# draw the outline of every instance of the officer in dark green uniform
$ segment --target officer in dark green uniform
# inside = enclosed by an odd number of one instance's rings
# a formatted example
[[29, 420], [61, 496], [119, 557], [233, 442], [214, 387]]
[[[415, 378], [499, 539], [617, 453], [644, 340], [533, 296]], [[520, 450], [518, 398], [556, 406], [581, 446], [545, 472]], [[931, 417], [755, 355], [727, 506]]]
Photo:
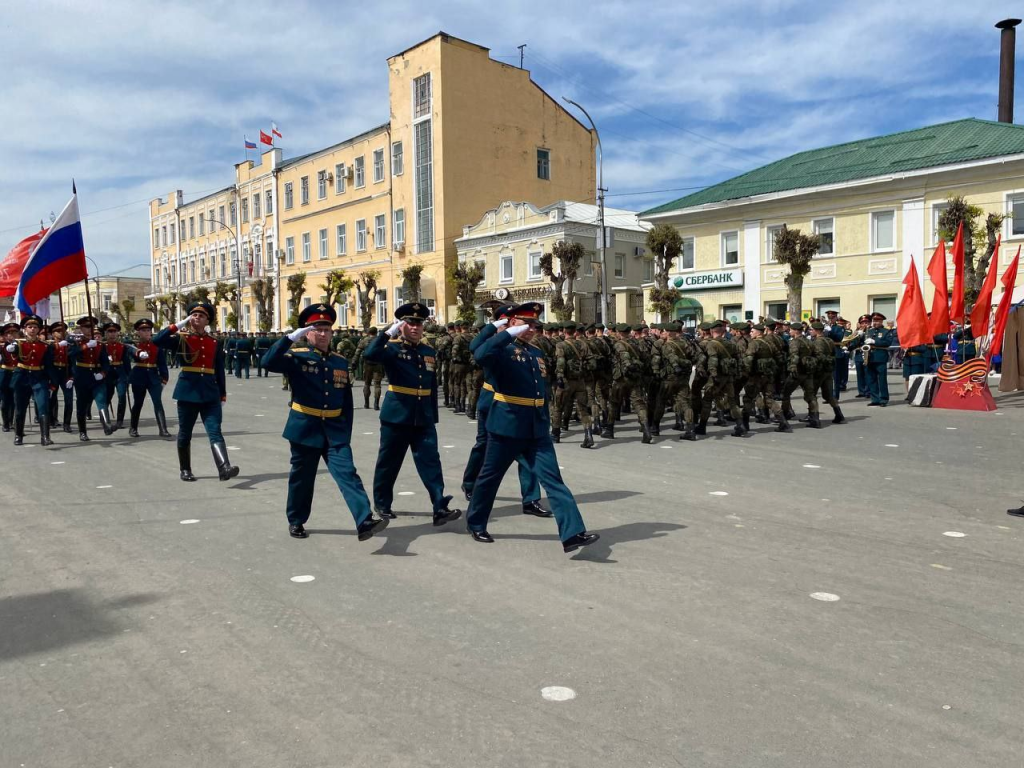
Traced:
[[389, 328], [382, 332], [369, 344], [364, 353], [367, 362], [380, 365], [386, 373], [389, 383], [383, 405], [380, 411], [381, 437], [373, 484], [374, 507], [382, 517], [395, 518], [392, 508], [394, 486], [406, 454], [410, 449], [419, 475], [427, 490], [432, 504], [434, 525], [439, 526], [461, 517], [461, 509], [449, 510], [448, 503], [452, 497], [444, 495], [444, 482], [437, 444], [436, 424], [438, 420], [436, 357], [434, 350], [421, 342], [424, 321], [430, 316], [427, 306], [418, 302], [403, 305], [396, 310], [397, 321]]
[[[339, 488], [356, 524], [359, 540], [363, 542], [388, 526], [389, 521], [372, 515], [369, 500], [354, 464], [351, 443], [353, 420], [353, 399], [348, 364], [344, 357], [330, 351], [331, 328], [336, 319], [336, 310], [324, 304], [304, 308], [297, 319], [300, 329], [277, 341], [261, 362], [268, 370], [288, 375], [291, 383], [292, 401], [283, 437], [291, 443], [291, 461], [286, 508], [290, 536], [301, 539], [309, 536], [304, 527], [310, 516], [317, 470], [322, 459]], [[292, 344], [302, 339], [306, 339], [307, 349], [293, 349]]]
[[862, 346], [871, 346], [865, 365], [866, 369], [869, 393], [871, 400], [868, 405], [885, 407], [889, 400], [889, 395], [887, 379], [887, 367], [889, 355], [889, 349], [895, 342], [893, 331], [884, 327], [885, 315], [876, 312], [871, 315], [872, 327], [865, 330], [857, 339]]
[[234, 347], [235, 361], [235, 377], [241, 379], [244, 369], [245, 379], [250, 379], [251, 357], [255, 350], [255, 342], [251, 335], [241, 334], [237, 340]]
[[271, 347], [274, 344], [264, 331], [260, 331], [257, 335], [254, 341], [254, 356], [256, 361], [257, 373], [257, 378], [262, 377], [269, 377], [269, 372], [262, 366], [262, 358]]

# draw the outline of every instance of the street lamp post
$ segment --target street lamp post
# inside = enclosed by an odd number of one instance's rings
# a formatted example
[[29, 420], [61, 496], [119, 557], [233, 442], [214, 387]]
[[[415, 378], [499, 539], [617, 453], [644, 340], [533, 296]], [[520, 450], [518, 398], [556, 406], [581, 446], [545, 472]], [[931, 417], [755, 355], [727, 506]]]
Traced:
[[[222, 220], [216, 219], [211, 213], [207, 221], [211, 224], [216, 223], [227, 229], [232, 235], [235, 240], [236, 248], [235, 256], [232, 262], [236, 277], [237, 288], [236, 289], [236, 303], [235, 322], [236, 330], [239, 330], [241, 322], [241, 303], [242, 287], [241, 264], [241, 245], [236, 231]], [[213, 266], [211, 264], [211, 274], [213, 270]]]
[[587, 118], [594, 132], [597, 142], [599, 176], [597, 201], [599, 210], [600, 233], [599, 240], [599, 259], [601, 267], [601, 322], [608, 325], [608, 272], [606, 262], [606, 240], [604, 198], [605, 190], [603, 186], [603, 151], [599, 133], [593, 120], [587, 111], [578, 103], [568, 98], [563, 96], [563, 100], [579, 109]]

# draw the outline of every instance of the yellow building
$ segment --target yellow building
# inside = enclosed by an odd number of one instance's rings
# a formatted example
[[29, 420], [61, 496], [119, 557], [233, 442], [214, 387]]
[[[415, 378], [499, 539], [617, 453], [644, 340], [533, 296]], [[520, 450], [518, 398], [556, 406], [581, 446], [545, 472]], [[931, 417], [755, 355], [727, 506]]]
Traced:
[[[587, 255], [574, 282], [575, 321], [591, 322], [600, 319], [601, 271], [597, 254], [600, 229], [599, 208], [591, 204], [563, 201], [540, 207], [527, 202], [506, 201], [486, 212], [476, 224], [464, 227], [464, 234], [455, 242], [459, 262], [473, 261], [483, 266], [485, 272], [477, 294], [477, 304], [537, 301], [544, 305], [546, 318], [552, 295], [552, 283], [542, 273], [540, 259], [560, 241], [582, 243]], [[649, 224], [638, 222], [636, 212], [605, 208], [605, 226], [609, 233], [606, 250], [609, 274], [609, 320], [633, 323], [643, 318], [642, 286], [652, 282], [654, 262], [646, 252], [645, 243]]]
[[[237, 310], [242, 328], [255, 329], [258, 318], [251, 283], [271, 276], [276, 287], [271, 328], [280, 329], [289, 323], [287, 279], [305, 273], [305, 293], [298, 308], [322, 298], [321, 286], [330, 272], [341, 268], [353, 279], [370, 270], [380, 273], [372, 322], [384, 323], [402, 300], [402, 272], [410, 263], [423, 265], [421, 297], [442, 321], [455, 305], [446, 274], [456, 260], [455, 240], [462, 235], [462, 227], [506, 199], [529, 199], [543, 206], [560, 199], [589, 201], [596, 195], [593, 134], [531, 80], [529, 72], [491, 59], [486, 48], [441, 33], [389, 58], [389, 121], [361, 134], [296, 158], [284, 159], [276, 148], [263, 153], [259, 165], [248, 162], [237, 165], [233, 186], [187, 204], [179, 191], [150, 203], [154, 294], [184, 292], [233, 278], [240, 286], [240, 309], [225, 301], [218, 309], [221, 325]], [[358, 308], [355, 292], [338, 305], [340, 325], [356, 324]], [[225, 219], [229, 228], [199, 229], [200, 218]], [[242, 254], [235, 273], [235, 253]]]
[[65, 322], [72, 326], [81, 317], [86, 316], [91, 305], [92, 314], [103, 322], [114, 320], [120, 322], [125, 330], [130, 330], [131, 324], [140, 319], [153, 317], [146, 307], [146, 296], [151, 293], [151, 281], [147, 278], [116, 276], [97, 276], [88, 278], [88, 302], [86, 298], [86, 284], [80, 282], [63, 288], [50, 298], [50, 322], [56, 322], [60, 317], [60, 309], [62, 305]]
[[[685, 247], [670, 281], [684, 293], [676, 311], [683, 315], [733, 319], [786, 316], [785, 266], [777, 264], [773, 255], [774, 235], [781, 226], [821, 235], [821, 248], [804, 283], [801, 311], [818, 316], [833, 308], [852, 321], [863, 312], [879, 311], [894, 320], [902, 283], [913, 256], [929, 307], [934, 290], [924, 271], [938, 241], [938, 218], [950, 196], [961, 195], [987, 213], [1006, 214], [999, 268], [1000, 274], [1024, 239], [1024, 126], [967, 119], [800, 153], [640, 214], [643, 221], [671, 223], [683, 234]], [[947, 277], [952, 282], [951, 260]]]

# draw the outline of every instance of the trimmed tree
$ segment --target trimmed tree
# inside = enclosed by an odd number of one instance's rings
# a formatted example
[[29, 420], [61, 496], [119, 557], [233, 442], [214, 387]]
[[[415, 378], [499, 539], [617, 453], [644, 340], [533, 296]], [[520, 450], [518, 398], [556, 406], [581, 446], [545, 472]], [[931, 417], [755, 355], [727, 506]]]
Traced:
[[419, 302], [421, 298], [421, 292], [422, 274], [424, 267], [422, 264], [408, 264], [399, 275], [403, 280], [403, 294], [405, 301], [412, 302]]
[[650, 309], [658, 314], [660, 322], [664, 322], [671, 318], [676, 303], [682, 295], [678, 289], [669, 286], [669, 276], [672, 266], [682, 250], [682, 238], [677, 229], [669, 224], [662, 223], [653, 227], [647, 234], [646, 245], [655, 263], [654, 286], [649, 292]]
[[288, 325], [294, 329], [298, 327], [298, 320], [299, 308], [302, 298], [306, 291], [306, 278], [307, 276], [305, 272], [299, 272], [288, 277], [286, 287], [289, 294], [289, 300], [288, 304], [289, 310]]
[[358, 279], [353, 284], [356, 289], [359, 302], [359, 309], [360, 323], [364, 331], [371, 327], [373, 306], [377, 293], [378, 287], [377, 282], [380, 277], [380, 272], [376, 270], [369, 270], [359, 273]]
[[968, 204], [963, 196], [951, 196], [947, 199], [948, 206], [939, 217], [938, 222], [939, 237], [952, 244], [961, 221], [964, 226], [964, 293], [965, 307], [969, 313], [972, 309], [985, 278], [993, 256], [1000, 229], [1006, 217], [1002, 214], [990, 213], [986, 215], [980, 207]]
[[324, 300], [327, 305], [332, 306], [343, 300], [347, 301], [347, 296], [354, 286], [354, 281], [348, 277], [343, 269], [335, 269], [328, 273], [327, 278], [324, 283], [319, 285], [325, 296]]
[[130, 321], [131, 314], [135, 311], [135, 301], [128, 297], [120, 302], [114, 302], [111, 306], [111, 311], [122, 327], [123, 330], [128, 330]]
[[209, 304], [210, 292], [209, 288], [201, 286], [194, 289], [191, 293], [194, 301], [198, 301]]
[[452, 266], [449, 271], [449, 278], [455, 289], [455, 294], [458, 300], [457, 319], [464, 322], [473, 322], [476, 317], [476, 307], [475, 303], [477, 287], [484, 276], [483, 268], [474, 261], [466, 261]]
[[553, 247], [551, 252], [543, 254], [540, 259], [541, 272], [548, 278], [552, 285], [551, 310], [559, 321], [571, 321], [575, 308], [574, 282], [578, 275], [578, 270], [586, 253], [584, 246], [577, 242], [558, 241]]
[[145, 311], [150, 314], [155, 327], [158, 329], [161, 327], [163, 319], [163, 314], [161, 310], [161, 296], [145, 300]]
[[273, 318], [274, 284], [272, 276], [255, 280], [252, 285], [253, 295], [257, 305], [257, 326], [259, 330], [265, 332], [270, 330]]
[[789, 229], [785, 225], [775, 234], [774, 255], [777, 262], [789, 266], [790, 270], [785, 279], [788, 309], [791, 320], [799, 320], [801, 316], [802, 302], [802, 290], [805, 277], [810, 272], [812, 260], [820, 248], [820, 238], [817, 234], [805, 235], [798, 229]]

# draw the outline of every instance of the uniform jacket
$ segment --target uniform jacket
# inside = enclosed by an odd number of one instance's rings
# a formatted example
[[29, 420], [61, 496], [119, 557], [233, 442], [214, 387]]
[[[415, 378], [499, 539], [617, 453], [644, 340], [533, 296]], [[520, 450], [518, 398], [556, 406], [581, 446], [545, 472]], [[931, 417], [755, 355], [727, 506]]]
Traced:
[[70, 342], [67, 348], [71, 373], [74, 379], [80, 383], [93, 383], [95, 373], [101, 373], [105, 376], [110, 374], [107, 354], [103, 344], [99, 343], [94, 347], [88, 347], [88, 341], [84, 340], [76, 343]]
[[890, 347], [898, 344], [898, 341], [893, 331], [885, 328], [878, 329], [871, 327], [857, 337], [862, 347], [868, 337], [876, 340], [865, 362], [869, 364], [888, 363], [888, 352]]
[[534, 439], [548, 436], [550, 431], [550, 417], [546, 406], [547, 390], [547, 372], [543, 354], [537, 347], [517, 341], [508, 332], [492, 333], [475, 349], [474, 358], [483, 367], [485, 379], [495, 390], [486, 425], [487, 432], [502, 436], [523, 439]]
[[[492, 406], [494, 387], [495, 383], [485, 367], [484, 372], [484, 385], [478, 396], [477, 405], [477, 410], [481, 412], [485, 411]], [[475, 360], [475, 355], [480, 346], [497, 334], [498, 330], [492, 323], [488, 323], [476, 336], [470, 346], [470, 350], [473, 354]]]
[[367, 346], [363, 355], [367, 362], [382, 365], [386, 373], [388, 381], [388, 390], [380, 410], [380, 420], [387, 423], [414, 426], [432, 425], [438, 423], [436, 364], [436, 352], [423, 342], [415, 345], [400, 338], [391, 340], [386, 331], [382, 331]]
[[173, 395], [174, 399], [182, 402], [201, 403], [212, 402], [226, 398], [225, 356], [223, 344], [208, 334], [196, 334], [177, 330], [177, 326], [171, 325], [157, 333], [152, 340], [157, 347], [174, 351], [180, 354], [181, 364], [180, 372]]
[[126, 345], [119, 341], [114, 342], [104, 342], [103, 345], [107, 355], [111, 375], [119, 379], [128, 379], [131, 368], [131, 356], [128, 354]]
[[[157, 378], [162, 382], [166, 382], [169, 378], [167, 358], [152, 340], [148, 342], [141, 342], [137, 345], [127, 345], [127, 353], [134, 361], [129, 374], [129, 384], [146, 384], [152, 378]], [[141, 352], [148, 353], [148, 359], [142, 360], [137, 356]]]
[[13, 354], [17, 367], [14, 372], [12, 379], [13, 386], [19, 388], [43, 382], [47, 387], [57, 387], [64, 383], [58, 381], [58, 375], [53, 366], [52, 345], [44, 341], [33, 342], [23, 339], [15, 342], [17, 349]]

